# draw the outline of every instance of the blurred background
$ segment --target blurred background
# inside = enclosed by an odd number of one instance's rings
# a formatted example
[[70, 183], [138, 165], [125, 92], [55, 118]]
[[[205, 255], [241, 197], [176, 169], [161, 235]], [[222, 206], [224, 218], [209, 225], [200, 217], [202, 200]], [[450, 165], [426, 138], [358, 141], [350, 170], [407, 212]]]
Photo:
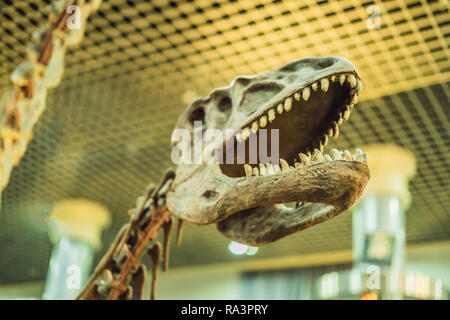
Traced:
[[[450, 26], [448, 1], [431, 0], [385, 1], [286, 1], [276, 0], [234, 1], [104, 0], [98, 11], [89, 16], [84, 40], [79, 48], [67, 50], [63, 82], [49, 93], [46, 108], [34, 130], [34, 137], [18, 167], [13, 170], [9, 184], [3, 192], [0, 216], [0, 299], [30, 298], [41, 299], [45, 291], [53, 298], [62, 298], [58, 293], [50, 294], [51, 258], [54, 265], [65, 257], [62, 250], [74, 250], [87, 275], [105, 251], [121, 226], [128, 220], [128, 211], [149, 183], [159, 181], [166, 168], [170, 166], [170, 134], [179, 115], [196, 96], [206, 95], [215, 87], [227, 85], [236, 75], [252, 74], [275, 68], [300, 57], [338, 55], [348, 58], [359, 70], [364, 86], [356, 111], [342, 128], [339, 139], [331, 141], [328, 148], [348, 149], [375, 144], [392, 146], [376, 154], [392, 163], [387, 171], [381, 164], [379, 181], [388, 183], [390, 172], [399, 179], [402, 188], [379, 193], [382, 187], [375, 187], [350, 212], [257, 250], [231, 243], [219, 234], [214, 226], [185, 225], [182, 245], [171, 249], [170, 271], [161, 275], [157, 297], [161, 299], [264, 299], [360, 299], [447, 299], [450, 286], [450, 200], [449, 52]], [[51, 2], [34, 0], [20, 1], [0, 0], [0, 91], [8, 85], [11, 72], [24, 60], [32, 32], [48, 18], [42, 7]], [[70, 233], [70, 244], [63, 243], [64, 236], [53, 238], [49, 217], [63, 199], [83, 198], [98, 204], [109, 218], [102, 222], [101, 241], [87, 244]]]

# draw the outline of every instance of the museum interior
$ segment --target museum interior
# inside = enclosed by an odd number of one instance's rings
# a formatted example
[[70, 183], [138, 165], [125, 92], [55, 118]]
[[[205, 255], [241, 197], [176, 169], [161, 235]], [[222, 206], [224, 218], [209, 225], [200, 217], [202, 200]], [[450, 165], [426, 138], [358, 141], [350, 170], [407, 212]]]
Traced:
[[[97, 297], [108, 298], [115, 287], [112, 274], [123, 269], [112, 269], [96, 275], [95, 268], [110, 247], [123, 225], [135, 217], [151, 182], [157, 186], [168, 168], [177, 168], [172, 159], [171, 134], [179, 118], [197, 97], [207, 97], [214, 89], [228, 86], [234, 79], [280, 68], [300, 58], [337, 56], [346, 58], [358, 71], [358, 98], [340, 121], [320, 149], [361, 150], [367, 154], [370, 178], [360, 197], [341, 214], [259, 247], [223, 236], [216, 223], [200, 224], [184, 221], [180, 245], [176, 245], [176, 223], [169, 242], [170, 251], [155, 245], [141, 259], [148, 269], [132, 272], [145, 274], [141, 299], [353, 299], [448, 300], [450, 295], [450, 201], [450, 18], [448, 1], [442, 0], [315, 0], [150, 0], [32, 0], [22, 1], [0, 0], [0, 193], [0, 299], [75, 299], [95, 274]], [[177, 207], [201, 211], [203, 204], [187, 194]], [[132, 289], [124, 289], [114, 297], [137, 298]], [[270, 87], [255, 100], [265, 104], [271, 96]], [[162, 249], [168, 269], [157, 267]], [[245, 195], [237, 193], [231, 206], [238, 207]], [[164, 242], [165, 228], [150, 242]], [[331, 77], [330, 88], [337, 88], [339, 78]], [[132, 254], [125, 244], [124, 262]], [[312, 101], [317, 90], [312, 87]], [[285, 139], [295, 141], [295, 134]]]

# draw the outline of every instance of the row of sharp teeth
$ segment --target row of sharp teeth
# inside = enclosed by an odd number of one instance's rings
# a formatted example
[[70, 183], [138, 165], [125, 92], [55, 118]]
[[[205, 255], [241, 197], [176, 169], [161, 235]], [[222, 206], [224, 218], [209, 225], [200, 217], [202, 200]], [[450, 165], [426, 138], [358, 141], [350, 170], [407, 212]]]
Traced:
[[244, 169], [246, 177], [250, 176], [269, 175], [276, 174], [293, 169], [299, 168], [306, 165], [328, 161], [339, 160], [358, 161], [367, 163], [368, 157], [367, 153], [357, 148], [354, 156], [348, 150], [340, 151], [332, 148], [329, 154], [322, 154], [321, 150], [316, 149], [312, 153], [299, 153], [298, 158], [298, 162], [295, 162], [293, 166], [289, 166], [288, 162], [284, 159], [280, 159], [278, 164], [273, 165], [269, 163], [265, 164], [260, 163], [258, 166], [253, 167], [248, 164], [244, 164]]
[[[251, 126], [245, 128], [240, 132], [236, 134], [236, 140], [239, 142], [246, 141], [252, 133], [256, 134], [260, 128], [266, 127], [268, 123], [274, 122], [277, 114], [281, 114], [284, 112], [289, 112], [292, 108], [294, 100], [299, 102], [302, 98], [305, 102], [309, 100], [311, 94], [311, 90], [315, 92], [319, 91], [319, 83], [320, 85], [320, 90], [324, 92], [328, 91], [330, 81], [334, 82], [338, 81], [342, 87], [347, 83], [349, 83], [350, 87], [355, 90], [350, 104], [346, 106], [346, 110], [340, 113], [337, 121], [333, 122], [332, 126], [325, 135], [327, 138], [321, 138], [321, 144], [323, 139], [327, 139], [328, 135], [336, 138], [339, 134], [339, 129], [338, 125], [342, 125], [343, 119], [348, 120], [352, 109], [359, 99], [357, 95], [362, 89], [362, 82], [352, 74], [348, 75], [343, 74], [339, 75], [333, 75], [329, 77], [325, 77], [302, 89], [285, 99], [283, 103], [279, 103], [276, 107], [270, 109], [267, 113], [263, 115], [257, 120], [253, 122]], [[320, 148], [322, 152], [323, 145]]]

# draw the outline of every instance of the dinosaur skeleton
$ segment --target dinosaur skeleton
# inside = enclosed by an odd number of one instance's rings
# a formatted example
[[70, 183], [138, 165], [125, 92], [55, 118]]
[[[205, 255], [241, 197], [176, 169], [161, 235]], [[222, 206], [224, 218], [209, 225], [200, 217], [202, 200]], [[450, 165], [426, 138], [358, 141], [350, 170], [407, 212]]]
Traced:
[[[342, 121], [348, 119], [362, 87], [359, 75], [351, 63], [338, 57], [300, 59], [281, 68], [256, 75], [237, 77], [228, 87], [216, 89], [207, 97], [198, 99], [180, 116], [175, 129], [185, 129], [194, 134], [194, 121], [202, 121], [202, 130], [212, 129], [221, 130], [226, 138], [216, 146], [216, 150], [229, 154], [229, 147], [243, 147], [248, 158], [250, 151], [249, 141], [260, 134], [262, 128], [279, 130], [281, 141], [278, 146], [280, 158], [271, 163], [260, 163], [252, 167], [250, 163], [240, 164], [237, 160], [230, 164], [180, 164], [175, 171], [169, 169], [158, 187], [149, 186], [144, 196], [138, 198], [136, 208], [130, 211], [130, 221], [121, 228], [110, 248], [97, 266], [89, 281], [78, 297], [80, 299], [120, 299], [143, 298], [147, 269], [139, 258], [147, 251], [152, 261], [151, 297], [155, 298], [156, 282], [161, 258], [164, 271], [168, 266], [169, 247], [173, 215], [179, 218], [177, 244], [181, 239], [181, 229], [184, 220], [198, 224], [216, 223], [220, 232], [230, 239], [256, 246], [264, 245], [333, 217], [350, 207], [360, 196], [369, 178], [366, 154], [358, 149], [355, 155], [333, 149], [327, 155], [322, 152], [330, 137], [337, 138]], [[47, 89], [59, 85], [63, 70], [63, 58], [66, 46], [77, 45], [81, 40], [84, 30], [66, 30], [68, 5], [80, 4], [83, 20], [100, 5], [100, 0], [87, 1], [61, 0], [56, 3], [50, 15], [50, 25], [37, 33], [27, 61], [19, 66], [12, 75], [14, 89], [6, 94], [1, 103], [0, 162], [1, 170], [0, 190], [7, 184], [12, 167], [17, 164], [25, 151], [33, 126], [44, 109]], [[164, 245], [155, 242], [160, 228], [164, 231]], [[233, 131], [232, 135], [225, 134], [226, 129]]]
[[[134, 289], [138, 298], [143, 297], [146, 269], [140, 261], [141, 254], [147, 250], [153, 264], [152, 273], [151, 297], [154, 298], [160, 258], [164, 257], [164, 270], [168, 265], [170, 231], [172, 226], [171, 213], [179, 218], [177, 244], [181, 236], [181, 227], [184, 220], [197, 224], [217, 223], [219, 231], [228, 238], [255, 246], [265, 245], [293, 233], [329, 219], [350, 207], [360, 196], [369, 178], [367, 155], [357, 148], [355, 156], [346, 150], [340, 151], [332, 149], [328, 155], [321, 153], [330, 136], [338, 138], [340, 125], [349, 118], [362, 86], [358, 73], [351, 63], [338, 57], [300, 59], [281, 68], [251, 77], [238, 77], [227, 87], [214, 90], [208, 97], [196, 99], [180, 117], [175, 128], [188, 130], [194, 136], [195, 120], [203, 123], [201, 130], [212, 129], [221, 130], [232, 129], [234, 133], [215, 145], [214, 150], [227, 154], [230, 145], [234, 147], [243, 144], [247, 160], [250, 151], [249, 142], [253, 135], [258, 135], [260, 128], [276, 128], [280, 130], [279, 163], [261, 163], [253, 167], [249, 163], [239, 164], [236, 160], [230, 164], [206, 163], [177, 165], [176, 171], [168, 171], [159, 188], [138, 199], [136, 209], [131, 210], [131, 220], [121, 230], [84, 289], [78, 299], [132, 299]], [[164, 245], [153, 243], [161, 226], [164, 230]], [[283, 204], [294, 201], [293, 207]], [[180, 141], [173, 141], [174, 149]]]
[[[148, 187], [145, 196], [137, 198], [137, 207], [129, 212], [131, 219], [121, 228], [109, 249], [95, 269], [88, 283], [79, 295], [77, 299], [106, 299], [110, 300], [123, 299], [132, 299], [134, 290], [137, 298], [142, 299], [144, 294], [144, 284], [146, 283], [147, 269], [140, 259], [141, 255], [145, 252], [149, 254], [153, 265], [152, 272], [151, 299], [155, 297], [156, 284], [161, 258], [163, 256], [163, 269], [168, 270], [169, 245], [172, 226], [172, 218], [166, 206], [166, 195], [173, 181], [175, 174], [172, 170], [168, 170], [157, 188], [152, 184]], [[164, 247], [158, 241], [149, 247], [149, 243], [157, 238], [158, 231], [162, 227], [164, 231]], [[178, 229], [177, 244], [181, 242], [181, 228], [182, 224], [180, 220]]]
[[[50, 5], [48, 14], [49, 23], [34, 33], [32, 46], [28, 46], [27, 59], [16, 68], [11, 75], [12, 89], [5, 92], [0, 102], [0, 193], [8, 183], [13, 167], [17, 165], [25, 152], [29, 141], [32, 139], [32, 130], [46, 106], [47, 90], [58, 86], [62, 78], [64, 67], [64, 56], [67, 47], [75, 47], [80, 44], [84, 34], [85, 23], [90, 14], [98, 9], [101, 0], [86, 1], [82, 0], [59, 0]], [[70, 19], [76, 18], [69, 8], [73, 5], [78, 5], [80, 21], [83, 21], [78, 29], [69, 29]]]

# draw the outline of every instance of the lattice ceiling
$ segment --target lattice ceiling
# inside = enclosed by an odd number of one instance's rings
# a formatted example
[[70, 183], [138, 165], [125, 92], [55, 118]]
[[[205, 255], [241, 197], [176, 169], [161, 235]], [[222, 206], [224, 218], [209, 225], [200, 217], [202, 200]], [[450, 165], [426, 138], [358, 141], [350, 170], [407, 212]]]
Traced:
[[[294, 59], [307, 56], [341, 55], [352, 61], [360, 71], [365, 87], [360, 103], [333, 146], [348, 148], [375, 142], [392, 142], [410, 149], [418, 158], [418, 174], [411, 184], [413, 204], [407, 215], [407, 235], [409, 243], [446, 240], [450, 237], [449, 188], [450, 147], [449, 110], [450, 83], [449, 40], [450, 30], [448, 1], [442, 1], [146, 1], [104, 0], [98, 13], [90, 16], [86, 36], [81, 47], [67, 52], [64, 82], [50, 93], [47, 108], [36, 128], [35, 135], [24, 158], [13, 172], [9, 186], [4, 190], [0, 220], [0, 283], [44, 279], [51, 248], [46, 231], [46, 219], [54, 202], [68, 197], [83, 197], [104, 203], [114, 215], [113, 224], [104, 235], [105, 249], [126, 217], [126, 212], [150, 181], [158, 181], [165, 168], [171, 165], [169, 139], [172, 127], [180, 113], [194, 96], [206, 94], [215, 87], [226, 85], [238, 74], [251, 74], [280, 66]], [[2, 0], [0, 10], [0, 88], [7, 86], [10, 72], [23, 60], [30, 35], [45, 18], [38, 0], [20, 1]], [[332, 220], [261, 249], [256, 256], [249, 259], [351, 248], [351, 215], [344, 214]], [[183, 245], [172, 250], [172, 266], [212, 263], [242, 259], [230, 255], [226, 250], [227, 241], [212, 227], [186, 226]], [[380, 29], [369, 29], [367, 23], [370, 5], [377, 5], [381, 12]]]

